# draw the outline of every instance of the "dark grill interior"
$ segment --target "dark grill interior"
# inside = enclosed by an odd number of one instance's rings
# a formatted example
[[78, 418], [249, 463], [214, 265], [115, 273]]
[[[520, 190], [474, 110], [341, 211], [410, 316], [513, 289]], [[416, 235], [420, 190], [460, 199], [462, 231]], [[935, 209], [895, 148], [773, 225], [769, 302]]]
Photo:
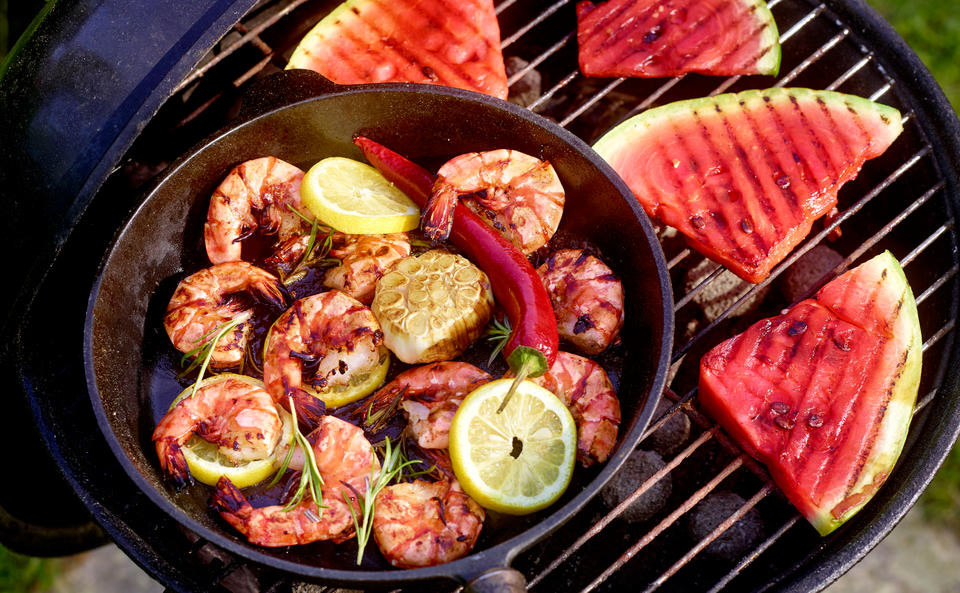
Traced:
[[[526, 575], [531, 590], [743, 591], [768, 589], [820, 551], [824, 542], [779, 494], [764, 470], [743, 453], [697, 408], [697, 366], [701, 355], [721, 340], [813, 293], [823, 282], [887, 248], [902, 262], [917, 299], [924, 338], [924, 367], [917, 412], [906, 451], [919, 433], [928, 429], [927, 406], [941, 396], [940, 388], [951, 349], [957, 298], [956, 238], [950, 196], [951, 186], [935, 160], [934, 148], [919, 124], [912, 96], [886, 69], [870, 44], [826, 5], [800, 0], [774, 0], [769, 3], [780, 30], [784, 53], [780, 77], [713, 78], [694, 75], [664, 80], [586, 79], [577, 70], [574, 5], [570, 0], [550, 4], [521, 0], [503, 0], [497, 7], [513, 100], [557, 122], [590, 143], [623, 118], [671, 101], [751, 88], [802, 86], [852, 93], [895, 106], [905, 115], [904, 133], [885, 155], [867, 164], [857, 179], [841, 189], [838, 218], [816, 224], [812, 233], [761, 285], [747, 285], [687, 247], [666, 228], [660, 234], [671, 272], [677, 317], [672, 378], [664, 398], [669, 404], [649, 428], [640, 449], [651, 448], [659, 433], [673, 429], [681, 415], [690, 419], [690, 434], [651, 477], [636, 482], [628, 499], [611, 509], [599, 497], [554, 535], [521, 555], [513, 564]], [[223, 125], [236, 111], [240, 92], [250, 79], [282, 68], [296, 43], [335, 2], [262, 2], [232, 30], [183, 83], [143, 132], [107, 186], [108, 193], [125, 197], [201, 138]], [[188, 576], [170, 586], [274, 591], [299, 590], [296, 580], [249, 565], [177, 528], [154, 529], [147, 541], [163, 538], [154, 553], [171, 560], [179, 548], [178, 570]], [[629, 523], [620, 516], [631, 502], [662, 487], [666, 480], [672, 484], [661, 508], [644, 521]], [[720, 492], [733, 502], [706, 519], [697, 503]], [[810, 272], [808, 262], [827, 248], [840, 255]], [[859, 516], [846, 528], [854, 529], [867, 519]], [[131, 529], [149, 532], [131, 518]]]

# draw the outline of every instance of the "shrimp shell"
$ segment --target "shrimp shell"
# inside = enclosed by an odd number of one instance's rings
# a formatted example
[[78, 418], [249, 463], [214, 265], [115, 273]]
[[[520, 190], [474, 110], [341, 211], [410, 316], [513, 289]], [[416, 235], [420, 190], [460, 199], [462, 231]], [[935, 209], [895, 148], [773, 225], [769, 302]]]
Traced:
[[603, 368], [593, 361], [578, 355], [561, 351], [547, 373], [530, 380], [557, 395], [569, 408], [578, 428], [578, 459], [584, 467], [605, 461], [615, 446], [621, 417], [620, 403], [612, 384]]
[[[218, 264], [195, 273], [183, 279], [174, 291], [164, 317], [164, 326], [171, 341], [178, 350], [185, 353], [193, 351], [203, 344], [220, 327], [243, 316], [250, 317], [253, 311], [244, 300], [236, 298], [238, 294], [245, 293], [279, 306], [283, 304], [284, 300], [279, 281], [275, 276], [246, 262], [238, 261]], [[239, 324], [220, 339], [211, 357], [211, 367], [222, 368], [238, 364], [242, 359], [250, 325], [244, 321]]]
[[557, 319], [560, 337], [573, 345], [582, 352], [589, 355], [599, 354], [617, 340], [624, 321], [624, 291], [620, 281], [608, 266], [598, 258], [579, 249], [563, 249], [554, 253], [536, 270], [550, 296]]
[[322, 498], [323, 510], [319, 509], [308, 494], [294, 509], [284, 511], [284, 504], [254, 508], [239, 489], [224, 477], [218, 483], [211, 502], [225, 520], [255, 544], [270, 547], [300, 545], [322, 540], [331, 540], [338, 543], [354, 537], [354, 516], [349, 507], [359, 509], [357, 494], [366, 494], [369, 481], [375, 480], [380, 470], [380, 463], [361, 429], [333, 416], [324, 416], [311, 436], [316, 438], [313, 448], [324, 485]]
[[301, 211], [300, 186], [304, 172], [298, 168], [275, 157], [269, 156], [247, 161], [233, 168], [214, 192], [211, 198], [204, 228], [205, 249], [210, 260], [213, 264], [241, 260], [241, 242], [254, 233], [277, 234], [280, 242], [284, 242], [293, 237], [309, 232], [304, 223], [290, 208]]

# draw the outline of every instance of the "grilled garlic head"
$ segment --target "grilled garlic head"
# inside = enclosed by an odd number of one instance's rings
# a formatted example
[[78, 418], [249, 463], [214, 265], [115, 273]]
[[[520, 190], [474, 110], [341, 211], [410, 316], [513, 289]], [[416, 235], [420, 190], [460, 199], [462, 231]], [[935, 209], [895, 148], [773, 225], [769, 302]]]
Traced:
[[371, 307], [382, 328], [385, 344], [402, 361], [409, 364], [448, 360], [459, 356], [484, 330], [492, 314], [493, 298], [490, 282], [485, 273], [464, 257], [439, 250], [431, 250], [418, 256], [405, 258], [377, 281], [375, 296]]

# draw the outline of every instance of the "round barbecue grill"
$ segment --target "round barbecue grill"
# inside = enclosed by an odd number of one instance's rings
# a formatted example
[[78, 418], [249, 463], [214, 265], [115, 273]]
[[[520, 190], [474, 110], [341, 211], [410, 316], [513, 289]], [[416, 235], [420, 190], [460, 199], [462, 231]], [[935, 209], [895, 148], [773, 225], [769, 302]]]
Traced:
[[[513, 100], [591, 142], [629, 115], [675, 100], [768, 86], [803, 86], [849, 92], [897, 107], [904, 115], [904, 135], [840, 192], [839, 215], [820, 226], [759, 286], [732, 283], [729, 273], [688, 249], [666, 228], [660, 234], [675, 293], [674, 373], [664, 394], [665, 406], [638, 447], [645, 449], [681, 415], [693, 428], [653, 476], [635, 483], [629, 500], [612, 509], [598, 497], [550, 537], [513, 560], [533, 591], [579, 590], [714, 591], [818, 590], [840, 576], [882, 539], [907, 512], [942, 462], [960, 431], [957, 365], [954, 328], [960, 294], [954, 211], [959, 195], [960, 125], [945, 98], [913, 52], [861, 1], [770, 0], [781, 35], [784, 57], [779, 77], [685, 77], [661, 80], [587, 79], [577, 72], [574, 1], [500, 0], [497, 7]], [[2, 356], [5, 392], [15, 396], [16, 428], [39, 459], [25, 461], [22, 475], [40, 463], [48, 470], [28, 487], [2, 489], [4, 545], [32, 553], [65, 554], [112, 539], [153, 577], [175, 591], [288, 591], [300, 587], [297, 577], [241, 559], [183, 528], [153, 504], [123, 472], [100, 433], [86, 393], [80, 345], [87, 294], [112, 235], [138, 202], [137, 189], [183, 152], [234, 117], [244, 88], [251, 81], [282, 68], [296, 42], [335, 2], [248, 1], [191, 3], [164, 11], [147, 2], [57, 3], [4, 74], [0, 95], [3, 141], [1, 180], [13, 205], [4, 223], [17, 291], [8, 288]], [[916, 295], [924, 340], [924, 372], [909, 441], [894, 472], [872, 502], [836, 533], [822, 539], [778, 493], [765, 471], [737, 448], [697, 407], [697, 366], [701, 353], [754, 321], [776, 313], [838, 274], [887, 248], [900, 260]], [[653, 514], [639, 522], [625, 522], [624, 506], [668, 482], [672, 485]], [[703, 501], [721, 494], [740, 497], [709, 529], [690, 528]], [[456, 584], [430, 583], [439, 590], [456, 590]], [[80, 503], [63, 493], [71, 487]]]

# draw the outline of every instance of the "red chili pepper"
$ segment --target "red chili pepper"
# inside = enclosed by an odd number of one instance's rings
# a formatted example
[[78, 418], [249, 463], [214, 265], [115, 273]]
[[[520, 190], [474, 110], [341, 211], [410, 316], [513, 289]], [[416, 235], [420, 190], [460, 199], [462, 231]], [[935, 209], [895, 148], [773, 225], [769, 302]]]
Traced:
[[[450, 240], [484, 271], [490, 279], [495, 297], [505, 310], [512, 329], [504, 350], [509, 367], [519, 376], [539, 376], [548, 370], [555, 360], [559, 342], [556, 318], [549, 296], [536, 271], [522, 252], [464, 205], [458, 202], [455, 207]], [[425, 207], [432, 191], [436, 176], [401, 155], [366, 137], [358, 136], [353, 139], [370, 163], [421, 207]]]

